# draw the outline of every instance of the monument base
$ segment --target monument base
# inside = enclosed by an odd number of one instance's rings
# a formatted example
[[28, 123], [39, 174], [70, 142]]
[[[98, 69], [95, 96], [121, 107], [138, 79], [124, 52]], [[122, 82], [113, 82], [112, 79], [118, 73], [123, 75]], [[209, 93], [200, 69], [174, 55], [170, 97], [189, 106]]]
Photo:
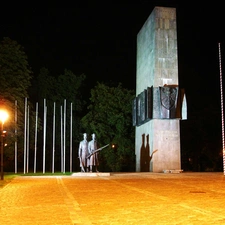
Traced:
[[182, 170], [163, 170], [163, 173], [182, 173], [184, 171]]
[[70, 176], [81, 177], [89, 177], [104, 176], [110, 176], [110, 173], [104, 172], [76, 172], [78, 173], [74, 173]]

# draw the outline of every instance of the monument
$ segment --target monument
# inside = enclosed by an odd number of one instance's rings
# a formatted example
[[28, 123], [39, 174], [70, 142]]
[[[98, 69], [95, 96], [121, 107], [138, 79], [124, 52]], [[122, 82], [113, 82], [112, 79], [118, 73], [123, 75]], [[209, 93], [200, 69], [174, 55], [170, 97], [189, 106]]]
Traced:
[[178, 71], [177, 39], [176, 12], [176, 8], [160, 7], [155, 7], [139, 32], [137, 36], [137, 48], [136, 91], [136, 96], [133, 102], [133, 126], [135, 126], [135, 143], [136, 165], [136, 172], [150, 172], [181, 171], [180, 138], [180, 120], [187, 119], [187, 114], [186, 99], [184, 90], [179, 88]]

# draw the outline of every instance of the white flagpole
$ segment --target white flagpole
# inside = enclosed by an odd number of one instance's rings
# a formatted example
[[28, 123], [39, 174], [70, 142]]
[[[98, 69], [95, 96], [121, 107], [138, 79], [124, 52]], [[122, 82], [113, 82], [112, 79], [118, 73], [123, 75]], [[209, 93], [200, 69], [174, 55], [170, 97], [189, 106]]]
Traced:
[[71, 115], [70, 130], [70, 172], [72, 172], [72, 102], [71, 104]]
[[60, 113], [61, 117], [61, 172], [63, 172], [63, 127], [62, 112], [62, 106], [60, 106], [60, 110], [61, 114]]
[[29, 170], [29, 106], [28, 104], [27, 111], [27, 174]]
[[26, 131], [27, 127], [27, 98], [25, 98], [25, 104], [24, 113], [25, 111], [24, 116], [24, 175], [26, 172], [26, 141], [27, 143], [26, 138], [27, 134], [26, 136], [27, 130]]
[[221, 101], [221, 115], [222, 131], [222, 138], [223, 154], [223, 166], [224, 176], [225, 174], [225, 154], [224, 139], [224, 118], [223, 103], [223, 91], [222, 82], [223, 84], [222, 79], [222, 71], [221, 56], [220, 43], [218, 44], [219, 50], [219, 60], [220, 76], [220, 85]]
[[36, 164], [37, 150], [37, 133], [38, 119], [38, 102], [36, 102], [36, 116], [35, 131], [35, 145], [34, 149], [35, 147], [34, 156], [34, 173], [36, 173]]
[[54, 102], [53, 117], [53, 142], [52, 157], [52, 173], [54, 173], [54, 165], [55, 151], [55, 102]]
[[15, 173], [17, 173], [17, 100], [15, 100]]
[[63, 142], [64, 146], [63, 151], [63, 157], [64, 155], [63, 160], [64, 158], [63, 167], [63, 173], [65, 173], [65, 153], [66, 145], [65, 147], [66, 143], [66, 99], [64, 99], [64, 144]]
[[44, 99], [44, 122], [43, 126], [44, 124], [43, 135], [43, 173], [45, 173], [45, 156], [46, 150], [45, 152], [46, 142], [46, 116], [47, 112], [46, 99]]

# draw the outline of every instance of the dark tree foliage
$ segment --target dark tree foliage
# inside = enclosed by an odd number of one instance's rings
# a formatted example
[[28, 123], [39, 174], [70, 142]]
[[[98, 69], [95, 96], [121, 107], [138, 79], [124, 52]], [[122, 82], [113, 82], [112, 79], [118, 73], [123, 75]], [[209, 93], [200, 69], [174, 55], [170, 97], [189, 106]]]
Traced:
[[[55, 170], [60, 170], [61, 150], [61, 120], [64, 112], [66, 116], [66, 136], [65, 140], [66, 146], [66, 172], [69, 169], [71, 136], [71, 127], [72, 125], [72, 137], [73, 157], [77, 156], [77, 151], [74, 151], [78, 148], [80, 129], [80, 122], [81, 114], [84, 108], [85, 102], [82, 96], [82, 90], [86, 76], [82, 74], [78, 76], [74, 75], [72, 71], [65, 69], [63, 74], [51, 75], [47, 68], [41, 68], [38, 75], [33, 74], [29, 65], [27, 57], [22, 46], [9, 38], [4, 38], [0, 44], [0, 79], [1, 83], [0, 90], [0, 103], [1, 108], [5, 107], [9, 114], [9, 119], [5, 122], [4, 127], [8, 134], [4, 141], [8, 144], [4, 149], [4, 170], [13, 172], [15, 163], [15, 153], [17, 162], [18, 171], [23, 171], [24, 167], [24, 160], [26, 159], [28, 169], [33, 171], [35, 144], [35, 134], [36, 124], [38, 129], [37, 142], [37, 170], [42, 170], [43, 150], [43, 131], [44, 101], [45, 101], [47, 110], [46, 135], [46, 171], [50, 171], [52, 163], [53, 137], [53, 112], [55, 107]], [[27, 124], [26, 130], [27, 134], [25, 134], [25, 120]], [[25, 98], [27, 101], [27, 109], [25, 106]], [[17, 151], [15, 152], [15, 142], [17, 145]], [[27, 160], [25, 157], [25, 146], [26, 148]], [[27, 120], [24, 119], [27, 112]], [[38, 123], [35, 122], [38, 117]], [[25, 136], [27, 139], [25, 143]]]
[[205, 172], [212, 171], [217, 172], [223, 170], [223, 162], [221, 132], [221, 118], [219, 109], [215, 108], [211, 103], [206, 107], [201, 109], [201, 111], [197, 113], [193, 113], [187, 121], [181, 121], [181, 146], [182, 164], [182, 168], [185, 171], [194, 171]]
[[[38, 111], [40, 126], [40, 130], [38, 138], [39, 148], [41, 153], [38, 156], [40, 162], [43, 157], [42, 151], [43, 141], [43, 134], [44, 110], [44, 100], [47, 107], [47, 119], [46, 130], [48, 131], [46, 134], [46, 157], [47, 169], [51, 170], [52, 155], [53, 143], [53, 131], [55, 134], [55, 169], [59, 171], [60, 167], [62, 142], [62, 135], [61, 133], [62, 125], [64, 129], [64, 115], [66, 115], [66, 137], [65, 141], [66, 145], [66, 169], [68, 172], [69, 168], [71, 139], [71, 116], [72, 118], [72, 146], [74, 151], [73, 155], [77, 156], [76, 149], [79, 142], [80, 124], [80, 120], [82, 109], [84, 108], [85, 102], [82, 96], [82, 87], [86, 78], [84, 74], [77, 76], [72, 71], [65, 69], [64, 74], [56, 75], [52, 76], [47, 68], [41, 68], [39, 75], [33, 79], [33, 83], [32, 88], [30, 91], [33, 101], [38, 102]], [[54, 118], [55, 123], [56, 124], [52, 123]], [[38, 170], [41, 170], [40, 166]], [[53, 124], [54, 126], [54, 132], [53, 129]]]
[[[1, 92], [0, 93], [1, 107], [5, 107], [9, 114], [9, 117], [4, 126], [8, 134], [6, 139], [7, 143], [7, 146], [4, 152], [5, 166], [9, 165], [13, 161], [14, 163], [14, 143], [17, 139], [18, 149], [18, 158], [21, 159], [22, 153], [23, 144], [24, 122], [24, 98], [29, 97], [27, 91], [31, 84], [30, 82], [32, 78], [32, 72], [30, 67], [28, 63], [27, 57], [22, 46], [17, 43], [9, 38], [4, 38], [0, 44], [0, 81], [1, 85], [0, 88]], [[18, 119], [15, 125], [15, 112], [17, 112], [17, 117]], [[17, 131], [17, 135], [15, 135], [15, 130]], [[17, 108], [17, 110], [14, 109]]]
[[0, 45], [0, 71], [1, 89], [1, 93], [4, 93], [4, 98], [13, 101], [16, 99], [23, 99], [24, 97], [28, 97], [27, 91], [31, 84], [30, 82], [32, 78], [31, 73], [32, 75], [31, 69], [28, 64], [27, 57], [22, 46], [20, 46], [17, 42], [12, 40], [9, 38], [4, 38]]
[[[134, 133], [134, 128], [132, 125], [132, 100], [134, 97], [134, 91], [130, 90], [124, 89], [120, 83], [117, 87], [111, 87], [104, 85], [106, 84], [98, 83], [91, 91], [90, 104], [88, 107], [89, 112], [82, 118], [82, 124], [84, 128], [84, 131], [88, 133], [88, 134], [95, 133], [100, 147], [110, 143], [109, 147], [108, 147], [100, 152], [100, 168], [104, 171], [110, 170], [111, 171], [134, 171], [135, 166]], [[116, 145], [113, 149], [112, 144]]]

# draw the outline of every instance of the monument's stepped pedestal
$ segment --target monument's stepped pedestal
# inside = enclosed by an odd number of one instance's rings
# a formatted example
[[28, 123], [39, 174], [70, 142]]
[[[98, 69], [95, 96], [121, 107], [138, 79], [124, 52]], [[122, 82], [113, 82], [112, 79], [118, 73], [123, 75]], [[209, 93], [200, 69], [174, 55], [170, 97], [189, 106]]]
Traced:
[[109, 176], [112, 174], [105, 172], [76, 172], [78, 173], [74, 173], [70, 176], [79, 177], [89, 177], [104, 176]]
[[[181, 170], [180, 155], [180, 119], [175, 116], [171, 119], [170, 114], [171, 110], [176, 106], [176, 99], [178, 94], [173, 96], [173, 91], [179, 90], [178, 73], [177, 39], [176, 16], [176, 8], [155, 7], [151, 14], [144, 24], [137, 36], [137, 60], [136, 83], [136, 97], [150, 86], [153, 91], [148, 97], [147, 103], [142, 108], [142, 99], [136, 102], [135, 108], [138, 118], [149, 116], [148, 120], [140, 124], [136, 125], [135, 145], [136, 157], [136, 172], [161, 172], [169, 170]], [[151, 104], [153, 108], [149, 109]], [[152, 115], [148, 113], [152, 111]], [[167, 91], [171, 93], [166, 93]]]

